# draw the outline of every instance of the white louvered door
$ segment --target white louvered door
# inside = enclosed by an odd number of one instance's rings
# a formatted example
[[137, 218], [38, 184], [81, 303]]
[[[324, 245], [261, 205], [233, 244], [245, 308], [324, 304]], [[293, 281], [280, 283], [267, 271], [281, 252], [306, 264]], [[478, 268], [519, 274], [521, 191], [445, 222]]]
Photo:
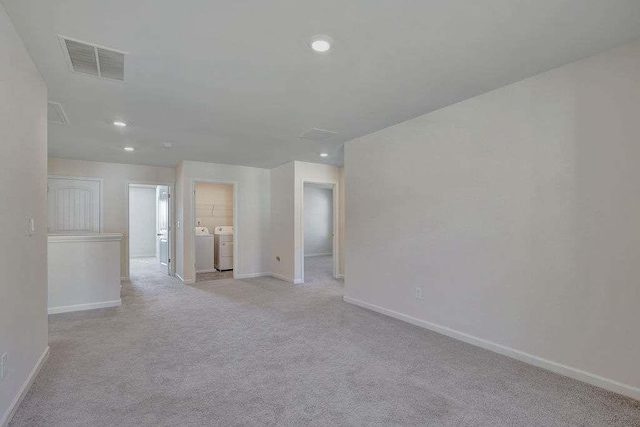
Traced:
[[53, 234], [67, 234], [100, 233], [100, 181], [85, 179], [72, 179], [49, 177], [48, 182], [48, 233]]

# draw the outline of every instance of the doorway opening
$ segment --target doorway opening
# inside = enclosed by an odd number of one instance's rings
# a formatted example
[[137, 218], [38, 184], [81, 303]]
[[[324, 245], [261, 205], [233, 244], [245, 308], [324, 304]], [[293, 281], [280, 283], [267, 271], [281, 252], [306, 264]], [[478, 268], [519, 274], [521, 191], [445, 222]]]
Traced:
[[234, 184], [211, 182], [194, 182], [194, 193], [195, 235], [194, 239], [196, 282], [224, 279], [232, 279], [234, 275]]
[[335, 223], [336, 215], [334, 195], [334, 184], [326, 184], [305, 182], [303, 190], [303, 261], [302, 276], [305, 284], [317, 284], [335, 281], [336, 262], [335, 237]]
[[129, 275], [131, 279], [147, 278], [159, 275], [171, 275], [171, 265], [170, 186], [163, 185], [129, 184], [128, 189], [128, 237]]

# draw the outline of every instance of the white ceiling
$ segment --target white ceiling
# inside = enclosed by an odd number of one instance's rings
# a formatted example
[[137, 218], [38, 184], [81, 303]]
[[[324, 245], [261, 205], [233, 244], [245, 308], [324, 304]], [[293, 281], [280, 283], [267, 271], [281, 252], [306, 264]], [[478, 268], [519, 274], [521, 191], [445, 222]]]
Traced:
[[[640, 0], [226, 0], [159, 1], [155, 0], [6, 0], [2, 1], [48, 85], [50, 100], [62, 103], [72, 125], [49, 124], [49, 154], [53, 156], [100, 161], [172, 166], [182, 159], [264, 167], [273, 167], [291, 160], [341, 164], [343, 142], [640, 37]], [[57, 36], [58, 34], [127, 52], [124, 84], [69, 72]], [[306, 46], [309, 37], [325, 33], [336, 41], [329, 55], [316, 55]], [[339, 132], [327, 141], [311, 141], [297, 137], [313, 127]], [[130, 123], [123, 130], [111, 124], [118, 118]], [[137, 148], [133, 154], [122, 150], [126, 144]], [[163, 142], [173, 142], [173, 149], [162, 148]], [[326, 159], [318, 156], [324, 151], [331, 154]]]

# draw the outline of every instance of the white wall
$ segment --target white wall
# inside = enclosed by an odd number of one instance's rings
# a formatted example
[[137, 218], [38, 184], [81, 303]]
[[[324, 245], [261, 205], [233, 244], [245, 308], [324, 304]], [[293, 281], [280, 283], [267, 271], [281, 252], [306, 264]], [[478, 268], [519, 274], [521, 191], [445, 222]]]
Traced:
[[[0, 232], [0, 270], [2, 274], [0, 281], [0, 355], [7, 353], [6, 377], [0, 381], [0, 425], [4, 425], [17, 403], [22, 391], [26, 391], [31, 374], [40, 359], [46, 356], [48, 350], [47, 303], [47, 235], [46, 231], [47, 215], [46, 193], [47, 121], [47, 88], [4, 10], [0, 4], [0, 114], [0, 192], [2, 199], [0, 206], [0, 221], [3, 225]], [[27, 216], [35, 219], [35, 234], [27, 237]]]
[[333, 253], [333, 193], [331, 188], [324, 188], [311, 184], [304, 184], [304, 256], [323, 255], [328, 255]]
[[[346, 299], [384, 309], [388, 312], [443, 331], [471, 341], [577, 377], [640, 398], [640, 342], [636, 326], [640, 325], [640, 228], [637, 223], [640, 216], [640, 143], [640, 41], [511, 85], [346, 143]], [[423, 288], [423, 300], [413, 298], [416, 285]]]
[[290, 282], [294, 281], [295, 258], [294, 231], [294, 192], [295, 172], [294, 163], [292, 162], [270, 170], [271, 181], [271, 220], [270, 233], [271, 237], [269, 263], [270, 261], [270, 272], [275, 276]]
[[131, 258], [136, 257], [156, 257], [157, 235], [157, 206], [156, 187], [130, 187], [129, 196], [129, 255]]
[[197, 226], [207, 227], [212, 234], [215, 227], [220, 226], [233, 226], [233, 186], [228, 184], [202, 183], [196, 183], [196, 219], [201, 223]]
[[344, 279], [345, 265], [345, 237], [346, 233], [345, 226], [345, 220], [346, 216], [345, 212], [346, 206], [346, 199], [345, 195], [346, 191], [344, 179], [345, 175], [344, 168], [340, 168], [340, 178], [338, 187], [339, 191], [338, 198], [338, 209], [339, 215], [338, 228], [338, 246], [339, 250], [338, 259], [338, 271], [340, 276]]
[[48, 239], [48, 312], [51, 314], [119, 306], [121, 302], [120, 292], [121, 286], [119, 267], [122, 234], [112, 234], [102, 233], [90, 235], [72, 236], [51, 235]]
[[194, 251], [194, 214], [192, 207], [194, 200], [194, 182], [210, 180], [237, 184], [236, 217], [234, 231], [237, 244], [235, 249], [237, 255], [235, 276], [240, 278], [268, 273], [270, 205], [270, 172], [266, 169], [198, 162], [184, 161], [178, 168], [178, 179], [180, 204], [177, 209], [182, 231], [178, 233], [177, 241], [178, 273], [186, 283], [191, 283], [195, 280]]
[[171, 184], [175, 182], [177, 171], [173, 168], [94, 162], [57, 158], [49, 158], [48, 165], [48, 172], [51, 175], [93, 177], [103, 179], [104, 233], [122, 233], [125, 237], [122, 243], [121, 258], [121, 276], [128, 276], [127, 265], [129, 255], [125, 244], [128, 238], [126, 234], [126, 226], [127, 218], [126, 209], [128, 201], [127, 194], [129, 184], [151, 184], [164, 183]]
[[185, 183], [183, 162], [180, 162], [176, 167], [175, 202], [175, 226], [176, 230], [175, 237], [175, 259], [176, 275], [181, 278], [184, 273], [184, 250], [185, 246], [184, 237], [184, 213]]

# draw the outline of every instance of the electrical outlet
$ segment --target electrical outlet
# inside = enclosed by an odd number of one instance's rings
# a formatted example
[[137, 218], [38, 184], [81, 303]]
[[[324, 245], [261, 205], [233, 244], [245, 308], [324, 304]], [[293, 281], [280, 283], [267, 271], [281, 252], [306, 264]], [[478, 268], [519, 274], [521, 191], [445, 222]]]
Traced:
[[0, 380], [4, 379], [5, 373], [7, 369], [7, 353], [4, 353], [0, 358]]
[[35, 233], [35, 222], [33, 218], [31, 217], [27, 217], [27, 230], [26, 235], [30, 237], [34, 235]]
[[423, 291], [421, 287], [415, 287], [415, 293], [414, 297], [419, 300], [422, 300], [423, 298]]

